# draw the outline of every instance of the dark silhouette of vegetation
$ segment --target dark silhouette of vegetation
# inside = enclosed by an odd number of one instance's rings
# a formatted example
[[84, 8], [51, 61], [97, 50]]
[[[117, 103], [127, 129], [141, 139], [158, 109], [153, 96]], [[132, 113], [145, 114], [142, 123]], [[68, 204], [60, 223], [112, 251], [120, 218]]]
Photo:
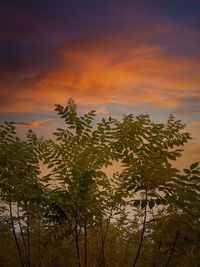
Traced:
[[[18, 137], [15, 130], [15, 124], [7, 122], [0, 126], [0, 266], [5, 267], [54, 267], [111, 267], [129, 267], [200, 266], [200, 170], [198, 162], [193, 163], [187, 168], [179, 170], [173, 166], [172, 161], [176, 161], [181, 155], [183, 151], [181, 147], [191, 139], [190, 134], [184, 131], [185, 125], [178, 121], [171, 115], [166, 123], [153, 123], [148, 115], [134, 116], [130, 114], [119, 120], [109, 117], [96, 123], [95, 110], [82, 115], [78, 114], [77, 107], [73, 100], [69, 99], [66, 107], [57, 104], [55, 110], [65, 123], [64, 128], [57, 128], [53, 139], [40, 138], [30, 129], [24, 141]], [[122, 166], [110, 177], [105, 170], [116, 162]]]

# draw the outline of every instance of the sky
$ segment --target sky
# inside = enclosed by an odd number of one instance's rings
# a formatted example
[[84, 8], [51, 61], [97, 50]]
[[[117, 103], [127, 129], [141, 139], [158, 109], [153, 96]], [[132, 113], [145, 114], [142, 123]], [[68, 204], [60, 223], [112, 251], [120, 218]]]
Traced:
[[68, 98], [74, 98], [81, 112], [96, 109], [99, 118], [111, 115], [118, 118], [125, 114], [150, 114], [152, 120], [165, 122], [171, 113], [187, 124], [187, 130], [192, 133], [193, 139], [185, 148], [187, 153], [181, 164], [199, 160], [200, 156], [200, 15], [200, 0], [78, 0], [74, 1], [60, 0], [0, 0], [0, 121], [15, 121], [22, 131], [32, 128], [39, 133], [47, 133], [52, 131], [61, 124], [53, 110], [55, 103], [65, 105]]

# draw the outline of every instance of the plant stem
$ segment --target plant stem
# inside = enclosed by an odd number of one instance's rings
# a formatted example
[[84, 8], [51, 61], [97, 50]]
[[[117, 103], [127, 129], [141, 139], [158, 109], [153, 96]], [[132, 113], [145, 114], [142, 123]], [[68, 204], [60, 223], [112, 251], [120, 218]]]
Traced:
[[11, 224], [12, 230], [16, 245], [18, 252], [20, 258], [21, 266], [24, 267], [24, 263], [20, 247], [19, 242], [18, 242], [16, 233], [13, 219], [12, 208], [11, 199], [9, 194], [9, 209]]
[[78, 227], [77, 216], [74, 217], [75, 221], [75, 233], [76, 247], [77, 256], [78, 262], [78, 267], [81, 267], [80, 251], [79, 244], [78, 231]]
[[179, 234], [179, 232], [177, 231], [174, 241], [172, 245], [172, 248], [169, 256], [165, 266], [166, 267], [168, 266], [170, 262], [175, 249], [175, 248]]
[[30, 252], [30, 221], [29, 212], [29, 208], [28, 206], [27, 213], [27, 242], [28, 256], [28, 267], [30, 267], [31, 263], [30, 265], [30, 255], [31, 257]]
[[29, 262], [28, 255], [28, 253], [25, 239], [23, 231], [21, 222], [20, 218], [20, 214], [19, 207], [17, 204], [17, 213], [19, 228], [20, 228], [20, 232], [22, 239], [25, 251], [26, 257], [27, 257], [27, 261]]
[[84, 258], [85, 267], [87, 267], [87, 242], [88, 244], [87, 235], [87, 222], [85, 222], [84, 227], [84, 242], [85, 240], [84, 245], [84, 249], [85, 253]]
[[105, 233], [103, 233], [103, 229], [102, 222], [100, 223], [101, 231], [101, 247], [97, 262], [96, 267], [99, 267], [101, 263], [101, 254], [102, 256], [102, 266], [105, 267], [105, 244], [106, 240], [109, 227], [111, 218], [113, 213], [113, 207], [112, 207], [106, 224], [106, 228]]
[[133, 263], [132, 267], [135, 267], [139, 258], [140, 253], [143, 242], [145, 230], [146, 229], [146, 225], [147, 209], [147, 188], [145, 192], [145, 197], [146, 203], [144, 211], [144, 218], [143, 223], [141, 236], [139, 245], [136, 256]]

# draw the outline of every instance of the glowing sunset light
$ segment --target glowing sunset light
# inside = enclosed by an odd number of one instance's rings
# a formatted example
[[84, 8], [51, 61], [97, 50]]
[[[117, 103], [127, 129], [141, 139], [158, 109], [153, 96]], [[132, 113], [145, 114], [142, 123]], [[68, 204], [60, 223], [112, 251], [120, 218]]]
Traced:
[[15, 122], [15, 125], [24, 126], [32, 127], [36, 127], [40, 126], [40, 125], [48, 122], [52, 120], [53, 119], [42, 119], [44, 120], [30, 121], [24, 122], [26, 121], [22, 122]]
[[[1, 17], [0, 32], [1, 36], [0, 45], [0, 89], [1, 121], [7, 120], [16, 121], [18, 125], [42, 128], [50, 121], [51, 129], [59, 123], [52, 112], [56, 103], [64, 104], [68, 98], [73, 98], [82, 110], [96, 109], [98, 116], [106, 115], [119, 116], [129, 113], [149, 113], [156, 120], [164, 121], [171, 112], [185, 122], [198, 121], [200, 112], [200, 52], [199, 33], [200, 21], [199, 17], [200, 5], [198, 1], [189, 0], [183, 1], [178, 0], [170, 1], [119, 1], [115, 0], [101, 1], [76, 1], [72, 2], [59, 0], [43, 1], [27, 1], [3, 0], [0, 4], [0, 13]], [[197, 126], [194, 132], [194, 141], [199, 148], [198, 136], [200, 132]]]

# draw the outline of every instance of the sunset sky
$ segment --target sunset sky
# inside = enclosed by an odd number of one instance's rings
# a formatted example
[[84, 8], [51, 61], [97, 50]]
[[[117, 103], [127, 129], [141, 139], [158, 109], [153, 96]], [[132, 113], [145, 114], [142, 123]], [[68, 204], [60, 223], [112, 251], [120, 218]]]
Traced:
[[185, 163], [199, 160], [200, 156], [200, 6], [200, 0], [86, 0], [14, 0], [0, 0], [0, 102], [1, 106], [0, 115], [0, 121], [16, 121], [22, 129], [34, 128], [39, 133], [51, 131], [60, 124], [53, 110], [56, 103], [65, 104], [67, 98], [73, 98], [83, 112], [96, 108], [99, 117], [111, 115], [117, 117], [130, 113], [136, 114], [147, 113], [151, 115], [152, 120], [165, 122], [170, 112], [188, 125], [187, 130], [193, 134], [193, 141], [186, 147], [187, 155], [184, 159]]

